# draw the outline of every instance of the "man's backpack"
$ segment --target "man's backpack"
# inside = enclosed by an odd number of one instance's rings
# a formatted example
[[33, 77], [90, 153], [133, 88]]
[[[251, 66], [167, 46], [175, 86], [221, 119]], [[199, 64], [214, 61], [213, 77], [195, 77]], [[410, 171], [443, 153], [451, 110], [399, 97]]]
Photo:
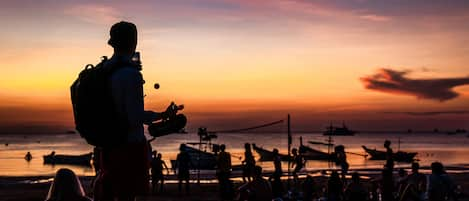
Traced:
[[127, 124], [123, 119], [119, 118], [112, 95], [111, 88], [111, 82], [110, 78], [113, 72], [127, 64], [119, 61], [113, 64], [105, 65], [108, 61], [107, 57], [102, 57], [102, 61], [95, 66], [88, 64], [80, 73], [78, 77], [73, 83], [70, 88], [73, 111], [76, 129], [80, 134], [89, 144], [100, 147], [118, 146], [126, 142], [127, 138]]

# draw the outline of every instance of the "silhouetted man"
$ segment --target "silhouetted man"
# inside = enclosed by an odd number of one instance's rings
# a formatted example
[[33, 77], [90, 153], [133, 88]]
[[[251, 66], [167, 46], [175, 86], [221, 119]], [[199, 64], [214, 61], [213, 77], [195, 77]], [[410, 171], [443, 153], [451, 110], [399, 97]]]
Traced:
[[220, 192], [222, 200], [229, 200], [231, 195], [230, 183], [231, 167], [231, 154], [225, 151], [226, 147], [223, 143], [220, 147], [220, 152], [217, 157], [217, 175], [219, 182]]
[[166, 164], [162, 159], [162, 154], [160, 153], [157, 154], [156, 151], [153, 151], [152, 154], [153, 155], [151, 163], [152, 189], [153, 193], [155, 193], [157, 188], [158, 183], [160, 182], [160, 192], [163, 192], [164, 182], [163, 168], [165, 168], [168, 172], [168, 168]]
[[269, 179], [272, 185], [272, 189], [274, 197], [281, 197], [283, 194], [283, 185], [281, 181], [281, 177], [283, 173], [282, 171], [281, 162], [281, 157], [279, 154], [279, 150], [275, 148], [273, 150], [273, 155], [274, 172], [270, 178]]
[[384, 145], [384, 146], [386, 149], [386, 161], [385, 168], [386, 168], [392, 172], [394, 167], [394, 154], [392, 148], [389, 146], [391, 146], [391, 142], [389, 140], [385, 140]]
[[189, 192], [190, 166], [192, 165], [190, 156], [186, 149], [186, 145], [181, 143], [180, 148], [180, 152], [177, 156], [177, 165], [176, 165], [178, 169], [178, 189], [180, 193], [182, 190], [182, 182], [185, 181], [185, 186], [186, 194], [189, 194]]
[[141, 66], [139, 61], [133, 61], [132, 58], [134, 56], [137, 43], [137, 27], [132, 23], [122, 21], [113, 25], [110, 31], [110, 37], [108, 44], [112, 46], [114, 50], [113, 56], [104, 64], [104, 68], [109, 69], [112, 73], [109, 81], [110, 85], [109, 90], [113, 100], [111, 103], [115, 108], [118, 118], [123, 120], [115, 124], [123, 124], [127, 129], [127, 140], [122, 146], [114, 147], [107, 147], [102, 150], [102, 185], [101, 197], [94, 199], [107, 201], [114, 200], [124, 201], [129, 200], [134, 200], [136, 196], [147, 194], [149, 189], [149, 148], [145, 137], [143, 124], [161, 119], [166, 113], [157, 113], [149, 111], [144, 111], [143, 86], [144, 82], [141, 72], [140, 74]]
[[293, 148], [292, 151], [294, 163], [291, 165], [294, 167], [293, 174], [295, 186], [297, 186], [298, 182], [298, 174], [303, 168], [305, 164], [305, 162], [303, 157], [300, 153], [299, 155], [298, 152], [296, 148]]

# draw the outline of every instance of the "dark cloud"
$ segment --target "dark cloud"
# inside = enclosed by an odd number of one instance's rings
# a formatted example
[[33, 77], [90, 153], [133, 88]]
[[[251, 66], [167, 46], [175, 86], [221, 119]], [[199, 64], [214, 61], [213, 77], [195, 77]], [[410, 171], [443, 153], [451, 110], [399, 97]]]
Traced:
[[405, 76], [411, 71], [396, 71], [396, 70], [381, 68], [376, 74], [360, 78], [366, 89], [368, 89], [388, 93], [414, 96], [420, 99], [429, 99], [441, 101], [445, 101], [453, 99], [459, 96], [459, 94], [451, 89], [455, 87], [469, 84], [469, 77], [453, 78], [417, 79], [412, 79]]
[[389, 114], [403, 114], [415, 116], [426, 116], [443, 115], [447, 114], [454, 115], [460, 115], [469, 114], [469, 110], [452, 110], [450, 111], [437, 111], [419, 112], [384, 112], [382, 113]]

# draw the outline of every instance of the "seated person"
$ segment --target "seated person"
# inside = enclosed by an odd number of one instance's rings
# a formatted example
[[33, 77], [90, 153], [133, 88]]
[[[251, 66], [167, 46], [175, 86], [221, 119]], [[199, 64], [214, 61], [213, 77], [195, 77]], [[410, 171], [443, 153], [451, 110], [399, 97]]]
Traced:
[[72, 170], [63, 168], [58, 170], [54, 179], [50, 187], [48, 195], [45, 201], [91, 201], [91, 199], [85, 196], [83, 188], [79, 179]]
[[268, 201], [272, 200], [272, 192], [270, 182], [262, 177], [262, 168], [259, 166], [255, 166], [254, 171], [254, 177], [253, 181], [250, 182], [241, 186], [239, 189], [241, 195], [239, 200], [260, 201]]

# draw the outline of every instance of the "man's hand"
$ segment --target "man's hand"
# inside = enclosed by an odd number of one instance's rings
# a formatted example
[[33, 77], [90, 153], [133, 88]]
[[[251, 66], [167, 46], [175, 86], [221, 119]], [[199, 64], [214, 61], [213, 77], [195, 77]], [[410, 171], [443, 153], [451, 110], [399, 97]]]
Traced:
[[166, 111], [162, 113], [163, 119], [166, 119], [176, 116], [176, 115], [178, 111], [183, 109], [184, 107], [183, 105], [179, 105], [179, 106], [174, 103], [174, 102], [170, 102], [172, 103], [167, 107]]

